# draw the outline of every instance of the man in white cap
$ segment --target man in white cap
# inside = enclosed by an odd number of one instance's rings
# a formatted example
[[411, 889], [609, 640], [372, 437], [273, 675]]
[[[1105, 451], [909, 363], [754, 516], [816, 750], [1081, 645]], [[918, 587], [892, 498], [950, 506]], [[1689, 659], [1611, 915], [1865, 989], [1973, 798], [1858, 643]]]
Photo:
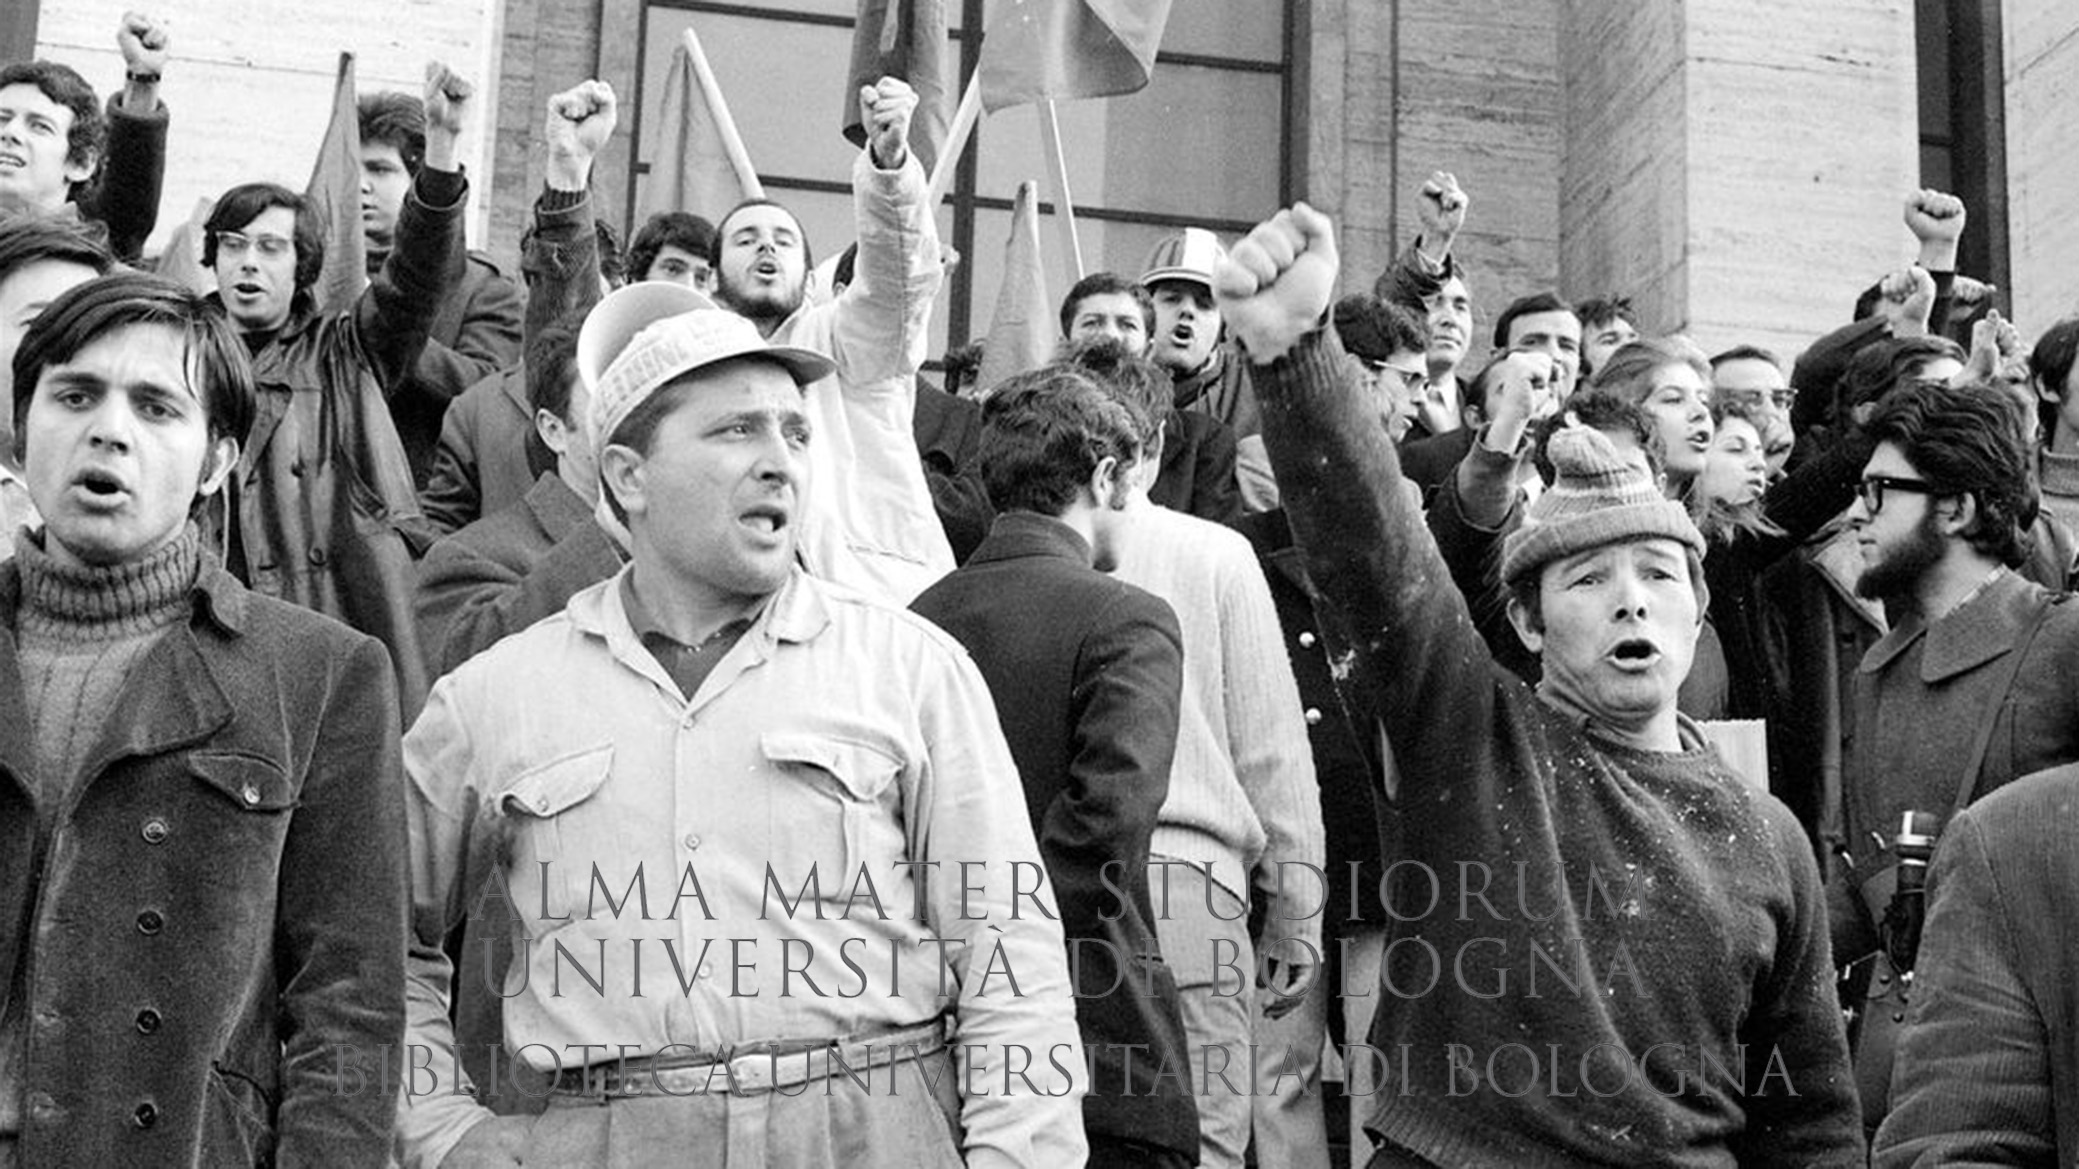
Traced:
[[[402, 1151], [405, 1165], [654, 1164], [935, 1167], [1080, 1165], [1082, 1064], [1061, 929], [990, 693], [959, 645], [927, 622], [812, 577], [797, 560], [818, 434], [802, 389], [831, 374], [831, 361], [805, 349], [769, 347], [742, 315], [672, 303], [673, 286], [639, 284], [602, 300], [580, 337], [580, 364], [608, 358], [591, 398], [591, 434], [607, 502], [628, 532], [631, 565], [573, 598], [564, 612], [494, 646], [439, 682], [407, 740], [415, 910]], [[453, 984], [441, 941], [480, 896], [507, 899], [518, 922], [517, 954], [503, 976], [505, 1060], [554, 1077], [540, 1117], [498, 1117], [457, 1091], [446, 1004]]]
[[1149, 255], [1140, 282], [1154, 302], [1154, 322], [1146, 355], [1172, 376], [1176, 409], [1208, 415], [1231, 428], [1237, 446], [1235, 476], [1245, 512], [1265, 511], [1277, 506], [1276, 490], [1261, 442], [1259, 414], [1246, 367], [1226, 341], [1221, 313], [1213, 297], [1211, 281], [1213, 268], [1227, 256], [1212, 231], [1189, 227], [1158, 242]]
[[926, 355], [933, 302], [942, 279], [940, 247], [923, 171], [906, 144], [917, 95], [902, 79], [889, 77], [860, 90], [861, 121], [869, 137], [852, 168], [858, 250], [849, 283], [833, 300], [812, 304], [804, 294], [812, 260], [805, 232], [793, 212], [767, 199], [751, 199], [730, 210], [718, 224], [713, 259], [715, 300], [747, 317], [772, 344], [798, 345], [829, 357], [834, 369], [807, 387], [804, 402], [820, 433], [807, 458], [825, 486], [805, 519], [800, 549], [809, 571], [903, 606], [954, 566], [952, 550], [937, 516], [914, 438], [915, 376]]

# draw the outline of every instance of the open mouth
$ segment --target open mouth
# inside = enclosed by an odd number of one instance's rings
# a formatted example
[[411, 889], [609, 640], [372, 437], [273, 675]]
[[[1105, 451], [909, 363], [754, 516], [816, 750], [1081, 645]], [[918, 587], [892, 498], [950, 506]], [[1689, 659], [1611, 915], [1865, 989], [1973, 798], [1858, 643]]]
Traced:
[[747, 509], [739, 516], [739, 522], [746, 527], [765, 535], [776, 535], [788, 526], [789, 520], [788, 513], [783, 507], [761, 505]]
[[91, 468], [80, 472], [74, 479], [74, 484], [92, 498], [111, 501], [128, 493], [128, 485], [119, 475], [103, 469]]
[[239, 281], [233, 283], [232, 288], [237, 295], [248, 297], [254, 297], [262, 295], [265, 290], [259, 283], [250, 281]]
[[8, 167], [19, 168], [26, 167], [27, 163], [26, 159], [21, 156], [9, 153], [0, 153], [0, 167]]
[[1633, 638], [1618, 642], [1607, 654], [1608, 659], [1621, 669], [1637, 671], [1647, 669], [1660, 659], [1660, 651], [1649, 639]]

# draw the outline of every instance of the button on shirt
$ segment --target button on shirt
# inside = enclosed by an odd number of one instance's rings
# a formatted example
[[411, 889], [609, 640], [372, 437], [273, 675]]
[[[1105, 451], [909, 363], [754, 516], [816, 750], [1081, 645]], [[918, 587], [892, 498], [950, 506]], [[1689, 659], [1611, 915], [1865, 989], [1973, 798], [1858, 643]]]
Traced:
[[[970, 1165], [1057, 1165], [1081, 1156], [1080, 1094], [1046, 1058], [1082, 1068], [1063, 946], [1017, 776], [984, 682], [957, 643], [922, 620], [795, 571], [687, 698], [636, 636], [617, 577], [578, 594], [563, 613], [501, 643], [439, 682], [404, 745], [412, 792], [414, 932], [408, 1041], [449, 1047], [448, 970], [439, 942], [477, 897], [459, 877], [501, 866], [523, 940], [504, 983], [506, 1046], [543, 1071], [653, 1054], [671, 1043], [706, 1052], [768, 1040], [861, 1036], [954, 1012], [960, 1044], [983, 1044], [971, 1082], [991, 1090], [962, 1100]], [[436, 1163], [485, 1110], [446, 1091], [412, 1100], [399, 1119], [408, 1163]], [[1015, 1078], [1003, 1094], [1006, 1044], [1028, 1049], [1037, 1097]]]

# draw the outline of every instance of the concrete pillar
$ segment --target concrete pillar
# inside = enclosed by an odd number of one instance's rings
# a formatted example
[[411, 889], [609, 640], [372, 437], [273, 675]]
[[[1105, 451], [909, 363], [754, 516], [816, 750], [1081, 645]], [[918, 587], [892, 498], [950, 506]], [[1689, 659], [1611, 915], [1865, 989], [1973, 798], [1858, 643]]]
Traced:
[[1554, 286], [1559, 266], [1558, 184], [1563, 137], [1556, 42], [1559, 0], [1313, 0], [1310, 46], [1308, 193], [1337, 219], [1342, 235], [1346, 290], [1366, 289], [1418, 229], [1414, 197], [1429, 172], [1454, 172], [1473, 200], [1457, 254], [1469, 266], [1482, 335], [1502, 306], [1517, 296]]
[[2031, 336], [2059, 319], [2079, 313], [2079, 41], [2079, 8], [2065, 0], [2004, 0], [2003, 13], [2011, 298], [2015, 318]]
[[1911, 4], [1900, 0], [1640, 0], [1636, 3], [1566, 0], [1558, 36], [1566, 122], [1559, 197], [1561, 291], [1574, 299], [1617, 292], [1633, 297], [1648, 331], [1686, 331], [1710, 352], [1744, 341], [1768, 346], [1788, 357], [1849, 316], [1857, 292], [1885, 270], [1911, 260], [1915, 245], [1899, 219], [1904, 194], [1917, 185], [1915, 77]]

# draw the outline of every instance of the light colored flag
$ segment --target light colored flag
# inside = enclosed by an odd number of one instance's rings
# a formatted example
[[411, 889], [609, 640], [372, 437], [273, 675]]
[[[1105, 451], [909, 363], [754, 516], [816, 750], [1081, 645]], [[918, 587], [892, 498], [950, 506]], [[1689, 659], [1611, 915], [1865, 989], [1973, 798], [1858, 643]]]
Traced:
[[979, 68], [982, 104], [987, 111], [1031, 102], [1116, 95], [1137, 91], [1149, 83], [1171, 0], [997, 0], [985, 31]]
[[918, 104], [909, 126], [908, 145], [916, 154], [926, 174], [932, 173], [948, 135], [950, 116], [946, 68], [948, 34], [944, 0], [859, 0], [842, 121], [843, 135], [856, 146], [865, 146], [866, 134], [860, 117], [858, 91], [885, 76], [901, 77], [917, 92]]
[[341, 52], [331, 114], [306, 193], [319, 220], [325, 244], [325, 260], [312, 293], [320, 312], [331, 313], [350, 308], [367, 282], [365, 242], [360, 211], [361, 167], [354, 54]]
[[717, 223], [736, 203], [765, 195], [696, 36], [690, 26], [672, 57], [664, 82], [656, 156], [652, 158], [638, 214], [644, 219], [659, 212], [687, 211]]
[[1032, 181], [1021, 182], [1014, 203], [1011, 232], [1006, 245], [1003, 277], [976, 381], [978, 396], [986, 398], [1002, 380], [1045, 364], [1057, 346], [1058, 328], [1041, 261], [1037, 189]]
[[201, 263], [203, 227], [214, 207], [214, 200], [206, 197], [199, 199], [190, 217], [170, 233], [154, 267], [156, 273], [171, 279], [200, 294], [206, 294], [217, 289], [214, 274]]

